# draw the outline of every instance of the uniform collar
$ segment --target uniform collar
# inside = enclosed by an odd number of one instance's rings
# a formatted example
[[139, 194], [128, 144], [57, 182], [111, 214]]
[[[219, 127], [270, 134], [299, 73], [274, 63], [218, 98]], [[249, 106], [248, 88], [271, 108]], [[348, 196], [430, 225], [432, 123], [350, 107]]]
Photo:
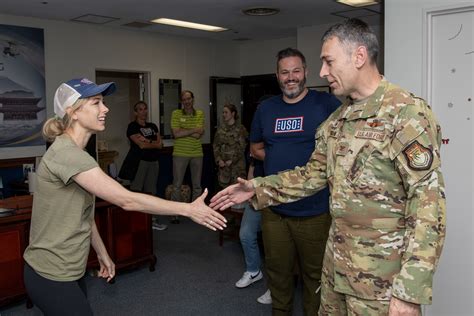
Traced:
[[353, 120], [367, 118], [375, 116], [378, 112], [382, 104], [381, 100], [382, 101], [385, 95], [389, 82], [383, 77], [374, 93], [367, 98], [363, 104], [353, 104], [353, 101], [349, 98], [347, 98], [343, 105], [347, 107], [344, 111], [342, 118], [348, 120]]

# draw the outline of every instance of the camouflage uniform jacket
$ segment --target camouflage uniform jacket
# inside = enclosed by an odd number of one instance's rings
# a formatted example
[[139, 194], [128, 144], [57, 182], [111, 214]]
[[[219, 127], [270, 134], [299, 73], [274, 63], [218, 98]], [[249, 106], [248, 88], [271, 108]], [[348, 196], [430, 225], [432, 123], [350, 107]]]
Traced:
[[246, 177], [245, 151], [248, 134], [244, 126], [237, 122], [233, 123], [235, 124], [229, 126], [224, 123], [219, 127], [214, 137], [213, 148], [214, 158], [217, 165], [218, 165], [219, 160], [227, 161], [231, 159], [232, 163], [229, 167], [220, 168], [220, 175], [219, 179], [224, 181], [221, 185], [224, 187], [235, 182], [237, 177]]
[[348, 100], [322, 124], [316, 133], [316, 148], [306, 166], [264, 178], [257, 178], [252, 181], [257, 190], [252, 204], [257, 208], [294, 201], [314, 193], [329, 184], [331, 193], [330, 208], [333, 221], [330, 233], [333, 238], [333, 258], [329, 258], [333, 266], [335, 291], [366, 299], [389, 300], [392, 294], [402, 300], [420, 304], [430, 304], [432, 299], [432, 279], [443, 245], [445, 234], [445, 205], [444, 182], [440, 169], [440, 128], [429, 106], [422, 100], [383, 79], [374, 93], [361, 104], [353, 104]]

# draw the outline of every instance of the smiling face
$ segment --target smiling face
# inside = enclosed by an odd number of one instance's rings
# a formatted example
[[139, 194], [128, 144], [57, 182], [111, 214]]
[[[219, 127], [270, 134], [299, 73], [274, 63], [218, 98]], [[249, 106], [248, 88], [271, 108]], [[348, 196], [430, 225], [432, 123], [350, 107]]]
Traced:
[[347, 47], [342, 44], [337, 37], [331, 37], [324, 42], [322, 46], [320, 58], [322, 62], [322, 65], [320, 73], [320, 77], [327, 80], [333, 94], [339, 96], [349, 96], [355, 89], [355, 85], [357, 81], [357, 69], [353, 62], [352, 54]]
[[72, 113], [72, 117], [74, 121], [85, 129], [93, 133], [96, 132], [105, 130], [105, 121], [106, 115], [109, 110], [104, 104], [102, 95], [97, 95], [87, 99], [77, 110]]
[[193, 111], [194, 99], [191, 93], [187, 92], [184, 92], [181, 96], [181, 103], [183, 107], [184, 111], [188, 113]]
[[294, 56], [290, 56], [282, 59], [278, 62], [277, 77], [278, 82], [283, 94], [285, 101], [289, 101], [297, 99], [303, 93], [305, 89], [306, 77], [307, 72], [300, 57]]

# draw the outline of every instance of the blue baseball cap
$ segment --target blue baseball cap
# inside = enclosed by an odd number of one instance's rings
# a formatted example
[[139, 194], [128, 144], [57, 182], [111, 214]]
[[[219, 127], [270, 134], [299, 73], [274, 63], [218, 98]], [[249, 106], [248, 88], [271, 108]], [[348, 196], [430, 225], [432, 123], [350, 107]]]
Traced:
[[66, 112], [66, 109], [74, 104], [77, 100], [91, 97], [100, 94], [104, 96], [110, 95], [116, 91], [116, 86], [114, 82], [111, 82], [98, 85], [86, 78], [79, 79], [73, 79], [61, 84], [56, 91], [54, 98], [54, 112], [58, 117], [63, 118]]

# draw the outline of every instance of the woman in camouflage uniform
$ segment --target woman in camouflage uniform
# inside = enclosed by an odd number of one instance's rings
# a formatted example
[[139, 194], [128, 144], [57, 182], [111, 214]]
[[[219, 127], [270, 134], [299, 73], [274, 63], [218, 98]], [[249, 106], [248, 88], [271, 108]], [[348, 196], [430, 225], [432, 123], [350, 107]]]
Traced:
[[222, 116], [223, 120], [215, 135], [213, 146], [215, 161], [218, 166], [218, 179], [219, 185], [223, 188], [236, 182], [237, 177], [245, 178], [246, 174], [245, 156], [244, 155], [248, 133], [238, 120], [238, 113], [235, 105], [231, 104], [226, 104], [223, 108]]

